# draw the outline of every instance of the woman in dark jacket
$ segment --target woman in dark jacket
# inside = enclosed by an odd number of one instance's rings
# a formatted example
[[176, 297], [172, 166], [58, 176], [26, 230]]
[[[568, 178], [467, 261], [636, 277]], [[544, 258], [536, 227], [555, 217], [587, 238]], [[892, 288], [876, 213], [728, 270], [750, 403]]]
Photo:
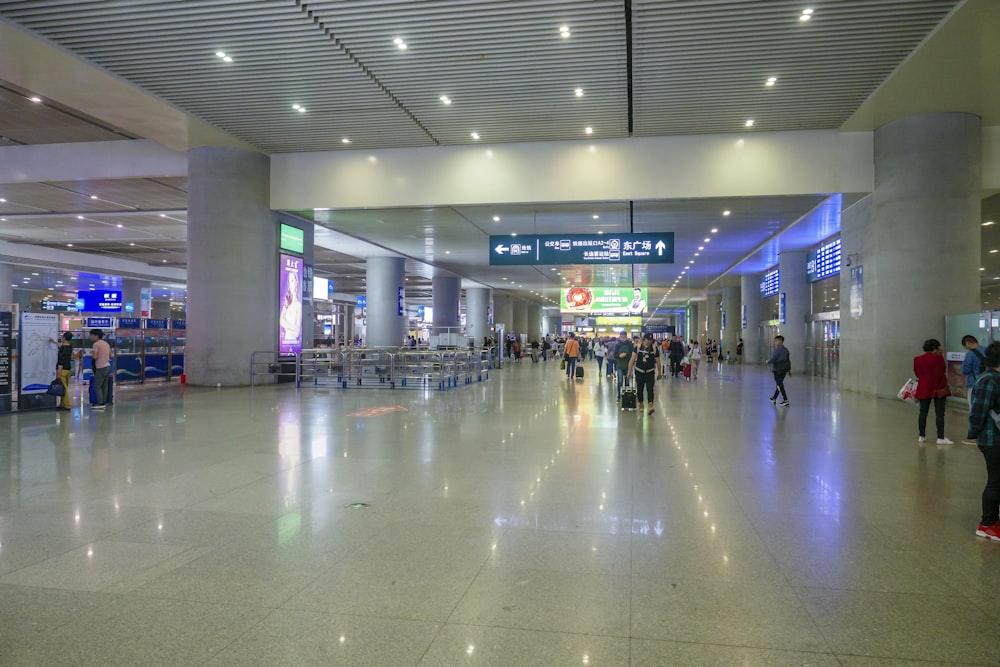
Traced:
[[955, 444], [944, 435], [944, 421], [947, 396], [951, 394], [947, 379], [943, 348], [937, 339], [927, 339], [923, 345], [924, 354], [914, 357], [913, 367], [918, 383], [915, 396], [919, 401], [920, 409], [918, 418], [919, 442], [925, 443], [927, 417], [932, 400], [935, 408], [937, 438], [937, 444], [942, 445]]

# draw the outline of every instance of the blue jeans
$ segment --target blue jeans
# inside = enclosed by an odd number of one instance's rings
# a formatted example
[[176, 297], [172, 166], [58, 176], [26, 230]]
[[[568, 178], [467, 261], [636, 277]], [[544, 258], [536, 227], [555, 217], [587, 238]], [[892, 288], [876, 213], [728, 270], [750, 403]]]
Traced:
[[598, 374], [599, 376], [602, 372], [603, 362], [603, 357], [596, 357], [597, 361], [598, 369]]
[[620, 399], [621, 391], [625, 384], [626, 374], [627, 376], [627, 370], [624, 370], [616, 366], [617, 380], [617, 395]]
[[568, 357], [566, 370], [567, 376], [571, 378], [575, 376], [575, 370], [577, 361], [577, 357]]

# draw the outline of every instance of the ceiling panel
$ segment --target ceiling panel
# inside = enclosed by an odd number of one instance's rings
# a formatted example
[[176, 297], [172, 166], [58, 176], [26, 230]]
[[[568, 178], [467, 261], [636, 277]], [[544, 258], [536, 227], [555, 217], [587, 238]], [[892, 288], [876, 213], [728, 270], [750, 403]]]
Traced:
[[131, 137], [105, 124], [63, 107], [50, 100], [38, 103], [31, 100], [32, 95], [23, 93], [0, 81], [0, 146], [121, 140], [130, 139]]

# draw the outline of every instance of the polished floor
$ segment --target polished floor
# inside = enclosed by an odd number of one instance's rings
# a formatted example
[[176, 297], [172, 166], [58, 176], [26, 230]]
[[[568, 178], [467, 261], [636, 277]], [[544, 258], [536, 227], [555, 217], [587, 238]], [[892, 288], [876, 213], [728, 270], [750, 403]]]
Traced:
[[[659, 381], [655, 414], [620, 413], [608, 382], [588, 363], [584, 382], [568, 381], [555, 364], [522, 363], [494, 373], [489, 382], [444, 393], [395, 390], [200, 389], [166, 384], [120, 388], [113, 411], [74, 410], [0, 417], [0, 665], [810, 665], [997, 664], [1000, 660], [1000, 545], [974, 537], [986, 468], [975, 446], [918, 446], [914, 408], [903, 403], [838, 393], [836, 384], [794, 376], [788, 382], [792, 407], [774, 407], [766, 398], [773, 386], [762, 367], [705, 368], [697, 382]], [[946, 432], [957, 443], [963, 435], [963, 413], [950, 410]]]

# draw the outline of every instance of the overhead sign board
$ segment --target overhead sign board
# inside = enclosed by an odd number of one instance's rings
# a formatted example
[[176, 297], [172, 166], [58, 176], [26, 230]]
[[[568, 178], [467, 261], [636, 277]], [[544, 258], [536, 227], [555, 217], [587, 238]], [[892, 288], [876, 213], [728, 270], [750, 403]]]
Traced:
[[763, 274], [760, 283], [760, 292], [762, 298], [770, 297], [776, 295], [780, 290], [780, 269], [776, 268]]
[[662, 233], [541, 235], [519, 236], [490, 236], [490, 265], [556, 265], [589, 264], [608, 265], [642, 263], [663, 263], [670, 264], [674, 262], [674, 235], [671, 231]]
[[815, 282], [840, 273], [841, 269], [841, 240], [837, 239], [807, 254], [807, 282]]
[[98, 312], [113, 312], [117, 313], [122, 311], [123, 305], [122, 292], [118, 290], [82, 290], [78, 292], [77, 306], [79, 311], [87, 313]]
[[646, 311], [646, 302], [647, 292], [646, 288], [636, 288], [626, 287], [618, 288], [596, 287], [584, 287], [578, 286], [561, 290], [561, 311], [581, 314], [598, 313], [608, 314], [641, 315]]
[[304, 250], [304, 231], [296, 227], [287, 224], [281, 223], [279, 229], [279, 249], [283, 251], [287, 251], [299, 254], [303, 254]]
[[628, 326], [637, 327], [642, 325], [642, 316], [597, 316], [595, 319], [595, 326]]

